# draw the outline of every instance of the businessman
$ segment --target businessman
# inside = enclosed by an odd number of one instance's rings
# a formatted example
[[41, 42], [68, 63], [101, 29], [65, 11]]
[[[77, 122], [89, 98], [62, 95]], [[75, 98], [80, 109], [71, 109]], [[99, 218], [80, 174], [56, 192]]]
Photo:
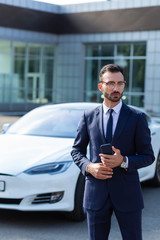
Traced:
[[[123, 103], [121, 99], [124, 89], [126, 83], [124, 79], [123, 72], [120, 66], [114, 64], [110, 64], [103, 67], [100, 72], [98, 88], [103, 93], [104, 101], [102, 105], [92, 110], [89, 110], [84, 113], [79, 125], [71, 154], [74, 161], [86, 177], [84, 199], [84, 206], [87, 212], [87, 216], [89, 236], [89, 240], [107, 240], [110, 232], [112, 212], [114, 212], [119, 225], [123, 240], [142, 240], [142, 229], [141, 224], [142, 220], [143, 198], [137, 169], [148, 166], [154, 162], [154, 155], [152, 150], [150, 133], [144, 113], [136, 110]], [[114, 154], [110, 155], [101, 153], [100, 146], [106, 143], [111, 143]], [[90, 160], [86, 155], [88, 143], [90, 146]]]

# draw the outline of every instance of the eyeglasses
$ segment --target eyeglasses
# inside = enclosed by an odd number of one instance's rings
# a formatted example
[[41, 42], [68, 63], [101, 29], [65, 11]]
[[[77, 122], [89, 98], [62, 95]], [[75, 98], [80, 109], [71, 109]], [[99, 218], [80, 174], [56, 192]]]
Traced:
[[117, 82], [111, 81], [107, 82], [103, 81], [100, 81], [100, 82], [105, 84], [109, 89], [113, 89], [116, 85], [118, 88], [123, 88], [126, 83], [126, 81], [120, 81], [116, 83]]

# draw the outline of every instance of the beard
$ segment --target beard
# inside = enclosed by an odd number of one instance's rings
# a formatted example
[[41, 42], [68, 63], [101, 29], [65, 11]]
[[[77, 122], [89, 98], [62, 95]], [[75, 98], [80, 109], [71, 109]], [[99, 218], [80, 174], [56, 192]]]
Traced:
[[103, 94], [105, 98], [112, 102], [119, 102], [119, 101], [121, 98], [123, 94], [123, 91], [122, 93], [118, 92], [114, 91], [116, 92], [111, 92], [113, 93], [109, 94], [105, 92]]

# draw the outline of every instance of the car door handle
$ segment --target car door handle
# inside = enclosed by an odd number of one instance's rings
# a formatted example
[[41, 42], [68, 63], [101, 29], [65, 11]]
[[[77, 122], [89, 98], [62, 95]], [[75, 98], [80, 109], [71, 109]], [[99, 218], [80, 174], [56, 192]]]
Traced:
[[155, 133], [157, 132], [152, 132], [151, 134], [152, 136], [157, 134]]

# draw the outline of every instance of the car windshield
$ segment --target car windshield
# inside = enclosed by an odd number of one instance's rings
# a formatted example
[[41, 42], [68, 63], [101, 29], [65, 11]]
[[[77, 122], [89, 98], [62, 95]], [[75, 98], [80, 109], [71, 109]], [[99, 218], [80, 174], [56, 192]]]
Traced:
[[74, 138], [77, 130], [78, 124], [84, 111], [83, 109], [74, 109], [54, 108], [41, 108], [34, 110], [27, 114], [21, 118], [16, 122], [8, 129], [7, 133], [12, 134], [31, 135], [38, 136], [55, 137]]

